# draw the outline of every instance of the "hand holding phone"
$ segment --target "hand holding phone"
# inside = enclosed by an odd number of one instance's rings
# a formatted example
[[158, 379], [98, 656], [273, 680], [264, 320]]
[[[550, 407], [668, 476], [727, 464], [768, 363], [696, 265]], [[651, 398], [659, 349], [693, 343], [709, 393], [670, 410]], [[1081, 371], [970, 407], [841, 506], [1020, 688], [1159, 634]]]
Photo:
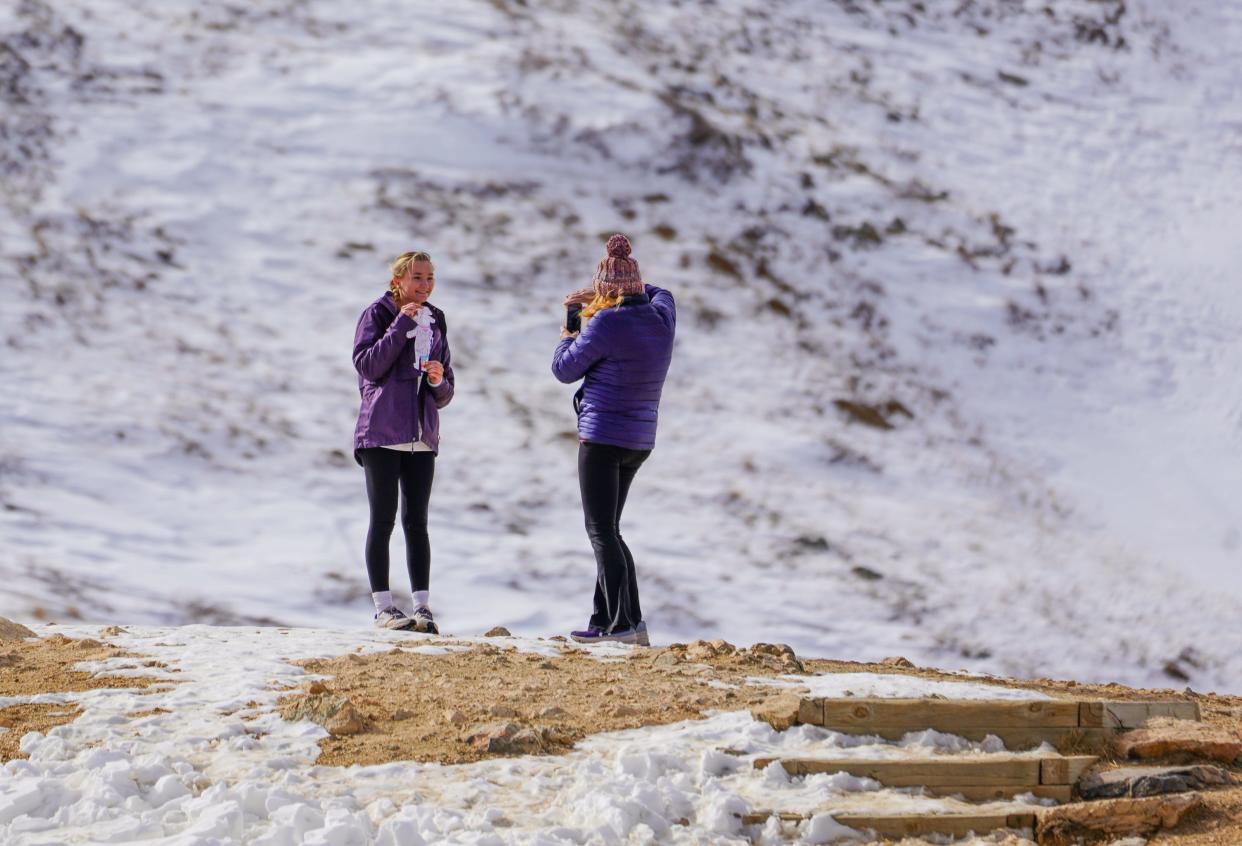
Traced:
[[581, 304], [575, 303], [567, 306], [566, 311], [565, 329], [569, 332], [574, 333], [579, 332], [581, 328], [581, 320], [580, 315], [583, 307]]

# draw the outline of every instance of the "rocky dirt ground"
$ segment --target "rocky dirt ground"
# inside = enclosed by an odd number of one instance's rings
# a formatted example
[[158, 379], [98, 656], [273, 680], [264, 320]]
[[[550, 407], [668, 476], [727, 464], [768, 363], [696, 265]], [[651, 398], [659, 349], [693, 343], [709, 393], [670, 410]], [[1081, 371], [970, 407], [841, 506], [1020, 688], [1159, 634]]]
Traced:
[[[66, 693], [102, 688], [143, 688], [155, 683], [155, 679], [127, 677], [100, 677], [74, 668], [78, 663], [126, 656], [123, 651], [97, 640], [86, 639], [74, 640], [58, 634], [33, 640], [25, 639], [35, 633], [0, 618], [0, 705], [4, 697], [25, 697], [46, 693]], [[19, 748], [20, 737], [31, 731], [46, 732], [57, 726], [71, 722], [80, 712], [76, 705], [60, 703], [18, 704], [0, 707], [0, 735], [0, 763], [23, 756]]]
[[[817, 673], [878, 672], [1035, 690], [1059, 697], [1123, 699], [1191, 697], [1200, 703], [1205, 730], [1242, 746], [1242, 697], [1168, 689], [1143, 689], [1042, 678], [1022, 681], [971, 676], [915, 666], [897, 657], [878, 664], [798, 658], [787, 645], [763, 644], [740, 648], [719, 640], [634, 650], [603, 659], [557, 637], [544, 642], [548, 655], [521, 651], [502, 635], [478, 644], [445, 639], [429, 650], [424, 640], [409, 648], [301, 662], [308, 671], [320, 677], [280, 701], [281, 714], [290, 719], [309, 718], [324, 724], [330, 733], [321, 743], [320, 765], [341, 766], [408, 760], [460, 763], [507, 755], [564, 753], [590, 734], [697, 719], [711, 711], [754, 708], [788, 690], [778, 686], [747, 684], [748, 679]], [[33, 638], [0, 635], [0, 698], [108, 687], [144, 687], [155, 680], [95, 676], [74, 667], [81, 662], [123, 656], [122, 651], [98, 640], [72, 640], [61, 635]], [[1242, 785], [1203, 791], [1204, 805], [1173, 832], [1158, 834], [1149, 843], [1219, 846], [1242, 844]], [[23, 756], [18, 746], [21, 735], [73, 721], [78, 711], [73, 705], [51, 704], [0, 707], [0, 762]], [[1143, 764], [1184, 763], [1187, 755], [1169, 748]], [[1114, 751], [1100, 765], [1106, 769], [1131, 764]], [[1242, 757], [1220, 762], [1242, 777]]]
[[[285, 699], [281, 710], [287, 717], [319, 715], [333, 733], [321, 743], [324, 765], [370, 764], [409, 759], [458, 763], [499, 755], [565, 752], [588, 734], [694, 719], [710, 711], [754, 707], [779, 694], [783, 689], [745, 684], [747, 678], [806, 673], [879, 672], [1036, 690], [1058, 697], [1127, 700], [1192, 696], [1199, 702], [1207, 728], [1242, 738], [1242, 697], [1168, 689], [1143, 689], [1042, 678], [1023, 681], [961, 675], [911, 665], [898, 657], [879, 664], [799, 658], [784, 645], [761, 644], [739, 649], [723, 641], [699, 642], [630, 652], [625, 658], [605, 663], [568, 643], [548, 642], [562, 653], [555, 659], [519, 651], [499, 637], [481, 647], [438, 655], [416, 654], [403, 650], [304, 662], [307, 671], [331, 677]], [[1175, 832], [1158, 835], [1149, 842], [1220, 846], [1242, 844], [1242, 788], [1237, 785], [1203, 792], [1204, 808], [1188, 817]], [[1183, 764], [1186, 756], [1170, 753], [1144, 764]], [[1113, 768], [1130, 762], [1109, 754], [1100, 767]]]

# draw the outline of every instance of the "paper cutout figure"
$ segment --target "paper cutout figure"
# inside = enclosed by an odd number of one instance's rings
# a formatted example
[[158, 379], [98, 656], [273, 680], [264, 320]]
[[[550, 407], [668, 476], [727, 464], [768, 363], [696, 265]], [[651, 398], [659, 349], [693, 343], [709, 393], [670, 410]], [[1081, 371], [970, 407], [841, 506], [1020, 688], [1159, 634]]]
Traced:
[[423, 306], [415, 313], [414, 319], [416, 328], [407, 332], [407, 338], [414, 338], [415, 360], [414, 366], [416, 370], [423, 370], [425, 363], [429, 360], [432, 343], [433, 333], [431, 326], [436, 322], [429, 307]]

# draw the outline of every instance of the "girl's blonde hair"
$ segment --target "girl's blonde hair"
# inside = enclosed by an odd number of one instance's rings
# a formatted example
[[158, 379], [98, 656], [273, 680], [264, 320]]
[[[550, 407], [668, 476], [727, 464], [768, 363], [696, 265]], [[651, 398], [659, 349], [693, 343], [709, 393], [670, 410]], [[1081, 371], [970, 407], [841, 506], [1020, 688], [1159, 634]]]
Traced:
[[391, 274], [393, 278], [401, 278], [407, 275], [411, 264], [418, 261], [431, 262], [432, 260], [429, 254], [423, 251], [412, 251], [403, 253], [392, 261], [390, 268]]
[[607, 296], [597, 292], [593, 300], [584, 307], [580, 314], [580, 319], [584, 321], [588, 320], [595, 314], [604, 309], [618, 306], [625, 297], [619, 292], [612, 296]]

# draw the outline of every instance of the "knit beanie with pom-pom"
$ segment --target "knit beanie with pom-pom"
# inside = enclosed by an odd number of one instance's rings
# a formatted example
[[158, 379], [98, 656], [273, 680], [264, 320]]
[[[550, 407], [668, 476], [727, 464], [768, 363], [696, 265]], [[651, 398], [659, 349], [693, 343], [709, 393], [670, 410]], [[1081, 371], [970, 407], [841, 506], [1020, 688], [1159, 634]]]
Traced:
[[637, 261], [630, 258], [631, 246], [629, 239], [621, 234], [614, 234], [608, 240], [606, 246], [607, 255], [599, 263], [593, 279], [593, 287], [597, 294], [611, 298], [643, 293], [645, 289], [641, 277]]

